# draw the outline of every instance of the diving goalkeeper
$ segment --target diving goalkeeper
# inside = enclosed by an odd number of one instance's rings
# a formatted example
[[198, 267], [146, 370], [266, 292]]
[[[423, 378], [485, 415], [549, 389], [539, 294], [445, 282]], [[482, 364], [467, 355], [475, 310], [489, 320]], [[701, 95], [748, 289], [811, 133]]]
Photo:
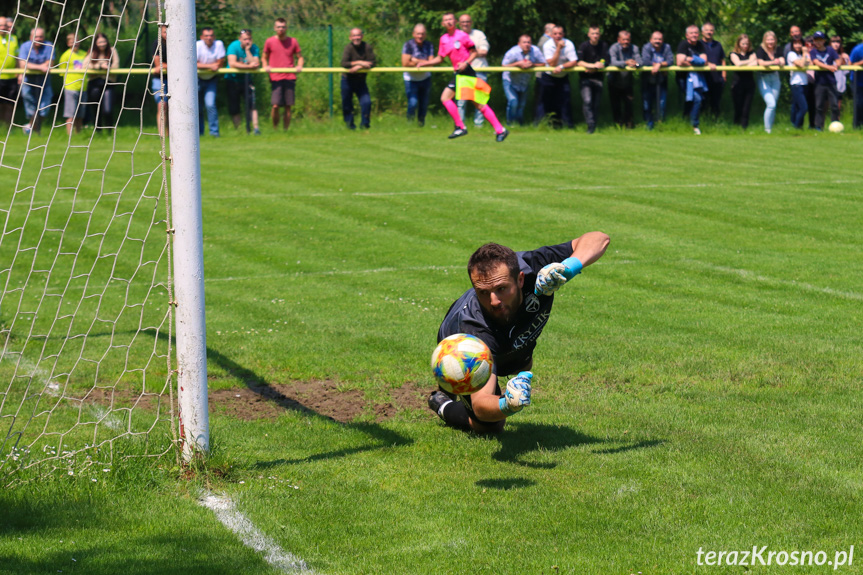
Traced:
[[[533, 355], [536, 342], [549, 318], [554, 300], [554, 293], [604, 254], [611, 239], [603, 232], [589, 232], [576, 239], [557, 245], [541, 247], [532, 251], [516, 252], [502, 245], [490, 243], [479, 248], [468, 260], [468, 273], [473, 287], [451, 305], [439, 329], [438, 342], [451, 335], [465, 333], [477, 336], [488, 345], [493, 355], [493, 373], [484, 387], [472, 395], [455, 396], [440, 389], [430, 394], [428, 405], [448, 426], [484, 433], [501, 432], [506, 419], [530, 404]], [[497, 378], [518, 374], [509, 380], [502, 394]]]

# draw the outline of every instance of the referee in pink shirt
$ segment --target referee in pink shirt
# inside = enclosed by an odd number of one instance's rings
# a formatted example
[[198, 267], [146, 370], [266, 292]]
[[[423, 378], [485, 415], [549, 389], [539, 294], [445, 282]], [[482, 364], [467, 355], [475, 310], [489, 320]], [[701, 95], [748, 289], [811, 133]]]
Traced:
[[[443, 15], [442, 24], [446, 31], [440, 39], [438, 55], [417, 65], [417, 67], [438, 65], [448, 56], [457, 75], [477, 76], [470, 64], [478, 56], [477, 51], [468, 34], [457, 28], [455, 15], [451, 12]], [[456, 79], [454, 75], [452, 82], [444, 90], [441, 96], [441, 101], [454, 121], [456, 127], [449, 137], [451, 139], [466, 135], [467, 130], [459, 115], [457, 105], [455, 101]], [[477, 103], [477, 108], [489, 122], [496, 132], [496, 141], [501, 142], [508, 136], [508, 131], [501, 125], [491, 107]]]

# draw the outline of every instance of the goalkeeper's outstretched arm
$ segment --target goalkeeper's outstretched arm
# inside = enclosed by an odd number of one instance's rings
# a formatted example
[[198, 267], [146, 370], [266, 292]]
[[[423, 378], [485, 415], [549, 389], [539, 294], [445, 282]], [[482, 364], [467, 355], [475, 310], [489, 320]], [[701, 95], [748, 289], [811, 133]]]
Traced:
[[534, 291], [536, 295], [549, 296], [557, 291], [566, 283], [581, 272], [583, 268], [599, 259], [604, 253], [610, 242], [608, 235], [601, 232], [590, 232], [572, 240], [572, 255], [561, 262], [554, 262], [545, 266], [538, 272]]
[[589, 232], [577, 238], [572, 240], [572, 246], [573, 252], [571, 257], [575, 257], [581, 262], [583, 267], [586, 267], [599, 259], [605, 252], [610, 242], [609, 236], [603, 232], [596, 231]]

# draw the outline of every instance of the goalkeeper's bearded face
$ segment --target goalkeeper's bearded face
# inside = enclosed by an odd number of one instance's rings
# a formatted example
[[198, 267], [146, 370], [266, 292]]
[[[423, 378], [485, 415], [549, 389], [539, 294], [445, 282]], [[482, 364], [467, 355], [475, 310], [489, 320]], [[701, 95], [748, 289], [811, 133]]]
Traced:
[[497, 324], [506, 326], [512, 324], [523, 301], [522, 288], [524, 284], [524, 273], [521, 272], [514, 278], [505, 263], [501, 263], [484, 275], [474, 271], [471, 275], [471, 280], [479, 302], [483, 309]]

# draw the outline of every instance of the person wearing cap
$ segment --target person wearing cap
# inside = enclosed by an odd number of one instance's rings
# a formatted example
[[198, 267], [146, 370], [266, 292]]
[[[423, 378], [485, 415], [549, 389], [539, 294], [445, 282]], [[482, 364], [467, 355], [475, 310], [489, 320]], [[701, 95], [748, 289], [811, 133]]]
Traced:
[[810, 58], [813, 65], [819, 68], [815, 73], [815, 129], [820, 131], [824, 129], [825, 117], [825, 107], [829, 103], [831, 114], [831, 121], [839, 121], [839, 115], [838, 96], [835, 73], [838, 67], [839, 54], [827, 43], [828, 37], [823, 31], [817, 31], [813, 36], [814, 47], [810, 52]]

